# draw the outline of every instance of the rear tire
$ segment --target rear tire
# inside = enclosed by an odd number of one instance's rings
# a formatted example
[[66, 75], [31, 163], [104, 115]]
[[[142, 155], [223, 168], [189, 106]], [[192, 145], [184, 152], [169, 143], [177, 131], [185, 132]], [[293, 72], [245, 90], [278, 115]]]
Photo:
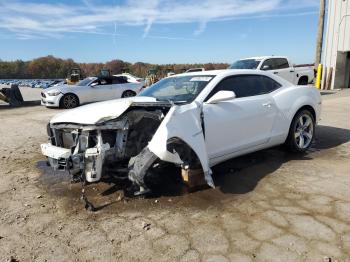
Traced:
[[69, 109], [71, 109], [79, 106], [79, 99], [76, 95], [72, 94], [66, 94], [61, 98], [60, 103], [60, 108]]
[[123, 98], [132, 97], [136, 96], [136, 93], [135, 92], [130, 90], [125, 90], [127, 91], [124, 91], [121, 97]]
[[291, 124], [288, 136], [286, 140], [285, 144], [290, 151], [294, 152], [298, 152], [302, 153], [308, 150], [311, 145], [315, 135], [315, 120], [312, 113], [308, 110], [300, 110], [294, 117]]
[[298, 82], [298, 85], [308, 85], [308, 77], [304, 76], [300, 78]]

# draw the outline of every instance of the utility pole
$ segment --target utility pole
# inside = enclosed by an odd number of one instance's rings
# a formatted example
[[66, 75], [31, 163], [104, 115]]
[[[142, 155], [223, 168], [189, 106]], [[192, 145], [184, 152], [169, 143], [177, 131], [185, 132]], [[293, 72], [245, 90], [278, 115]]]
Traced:
[[315, 65], [315, 69], [317, 68], [321, 61], [322, 48], [323, 38], [324, 26], [325, 8], [325, 0], [320, 0], [320, 9], [319, 13], [318, 26], [317, 39], [316, 48]]

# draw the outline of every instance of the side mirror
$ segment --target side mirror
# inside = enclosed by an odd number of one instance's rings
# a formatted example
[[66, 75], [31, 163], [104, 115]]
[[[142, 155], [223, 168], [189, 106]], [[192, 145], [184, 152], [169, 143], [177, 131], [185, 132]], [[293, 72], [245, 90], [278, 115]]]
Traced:
[[94, 87], [98, 85], [98, 82], [95, 82], [93, 83], [89, 86]]
[[262, 68], [262, 70], [266, 70], [264, 71], [269, 70], [272, 68], [268, 65], [264, 65]]
[[207, 102], [209, 104], [215, 104], [224, 101], [232, 100], [232, 99], [236, 98], [236, 94], [232, 91], [224, 91], [222, 90], [213, 95]]

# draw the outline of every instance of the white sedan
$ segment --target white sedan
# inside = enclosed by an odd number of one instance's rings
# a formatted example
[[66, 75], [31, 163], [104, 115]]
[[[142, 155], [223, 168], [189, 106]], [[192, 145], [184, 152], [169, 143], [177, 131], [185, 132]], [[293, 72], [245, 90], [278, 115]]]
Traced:
[[[292, 151], [305, 152], [311, 145], [314, 138], [316, 124], [321, 112], [321, 97], [319, 91], [315, 88], [304, 86], [296, 86], [277, 76], [266, 72], [247, 70], [219, 70], [180, 74], [161, 80], [135, 97], [92, 104], [59, 114], [51, 120], [48, 126], [49, 143], [41, 145], [42, 153], [47, 156], [52, 167], [56, 169], [64, 168], [88, 182], [98, 182], [105, 171], [104, 165], [113, 166], [113, 170], [127, 170], [126, 175], [138, 189], [137, 194], [148, 193], [152, 184], [152, 177], [165, 166], [173, 164], [183, 169], [192, 169], [201, 168], [208, 185], [215, 187], [211, 175], [211, 167], [229, 159], [255, 151], [283, 144]], [[109, 176], [108, 172], [103, 175]]]
[[143, 83], [141, 84], [145, 85], [145, 81], [144, 79], [133, 75], [128, 73], [122, 73], [124, 74], [113, 75], [117, 77], [122, 77], [126, 79], [128, 82], [133, 83]]
[[68, 109], [76, 107], [83, 104], [94, 102], [104, 101], [119, 98], [129, 97], [137, 95], [143, 87], [143, 83], [131, 83], [121, 77], [111, 76], [113, 77], [89, 77], [81, 81], [76, 85], [62, 85], [56, 86], [46, 89], [41, 92], [41, 104], [47, 107], [59, 107]]

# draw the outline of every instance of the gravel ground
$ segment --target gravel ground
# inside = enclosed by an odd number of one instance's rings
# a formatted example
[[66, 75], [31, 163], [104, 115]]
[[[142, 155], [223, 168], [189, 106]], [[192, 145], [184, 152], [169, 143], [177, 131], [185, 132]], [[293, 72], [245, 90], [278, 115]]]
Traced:
[[42, 165], [39, 144], [47, 141], [45, 125], [52, 116], [61, 111], [35, 106], [9, 109], [6, 105], [0, 105], [0, 211], [0, 261], [8, 261], [11, 257], [19, 261], [230, 261], [331, 261], [350, 261], [350, 118], [350, 100], [349, 91], [334, 95], [325, 95], [322, 120], [317, 130], [317, 138], [309, 153], [302, 156], [284, 152], [280, 147], [266, 150], [228, 161], [214, 169], [216, 189], [206, 189], [191, 193], [170, 193], [157, 198], [141, 199], [123, 198], [117, 186], [102, 183], [88, 187], [89, 198], [98, 206], [99, 211], [92, 213], [85, 210], [79, 199], [79, 184], [70, 184], [64, 176], [54, 176], [49, 173], [42, 173], [36, 166]]

